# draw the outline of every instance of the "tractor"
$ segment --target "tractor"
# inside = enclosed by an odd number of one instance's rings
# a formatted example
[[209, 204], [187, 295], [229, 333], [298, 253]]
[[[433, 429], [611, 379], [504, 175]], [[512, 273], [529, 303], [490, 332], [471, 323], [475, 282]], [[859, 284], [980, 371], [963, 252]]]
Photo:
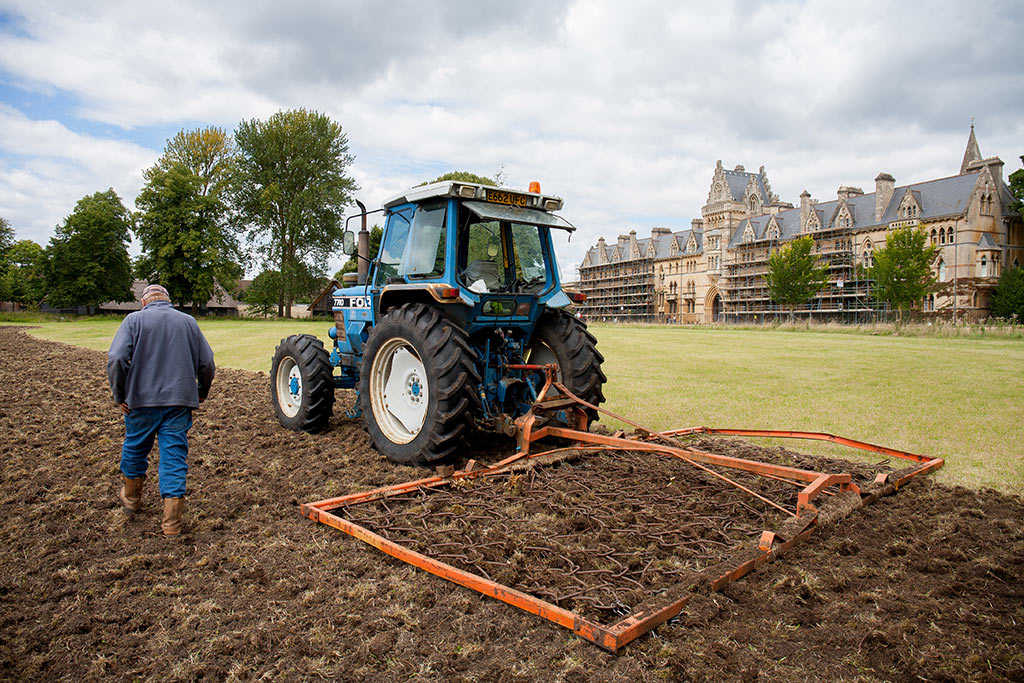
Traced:
[[[327, 428], [338, 387], [358, 390], [349, 417], [360, 418], [374, 448], [395, 463], [428, 466], [452, 460], [473, 434], [481, 430], [516, 435], [516, 419], [527, 414], [550, 385], [552, 372], [557, 372], [558, 384], [583, 401], [584, 409], [545, 411], [543, 421], [584, 429], [598, 416], [597, 406], [604, 401], [602, 359], [594, 338], [571, 309], [586, 298], [580, 293], [562, 291], [551, 230], [574, 231], [574, 226], [554, 213], [563, 207], [561, 198], [541, 193], [537, 182], [528, 191], [448, 180], [414, 188], [385, 202], [382, 209], [369, 212], [359, 203], [362, 226], [358, 241], [345, 224], [344, 253], [356, 254], [359, 268], [355, 278], [333, 292], [334, 326], [328, 330], [334, 347], [329, 352], [315, 335], [291, 335], [280, 342], [271, 361], [270, 388], [275, 413], [283, 427], [314, 433]], [[371, 262], [368, 255], [367, 215], [384, 212], [384, 227], [379, 252]]]

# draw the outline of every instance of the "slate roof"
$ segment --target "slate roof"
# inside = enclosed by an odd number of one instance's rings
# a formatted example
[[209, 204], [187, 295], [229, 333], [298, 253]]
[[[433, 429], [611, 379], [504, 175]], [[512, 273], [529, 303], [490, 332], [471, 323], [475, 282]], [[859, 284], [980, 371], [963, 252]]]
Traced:
[[[98, 309], [107, 312], [129, 312], [141, 310], [142, 306], [141, 301], [142, 294], [149, 282], [145, 280], [135, 279], [132, 284], [133, 301], [127, 302], [108, 302], [100, 305]], [[237, 309], [245, 304], [233, 296], [217, 283], [214, 295], [206, 304], [207, 309]], [[253, 280], [240, 280], [235, 288], [237, 292], [245, 291]]]
[[[691, 229], [666, 234], [637, 238], [637, 246], [641, 259], [647, 258], [647, 248], [653, 238], [654, 242], [654, 259], [668, 258], [672, 255], [671, 246], [674, 240], [678, 246], [677, 255], [683, 255], [691, 235], [693, 233], [697, 250], [691, 253], [703, 253], [703, 237], [702, 232], [698, 231], [694, 234]], [[630, 259], [630, 246], [628, 241], [619, 242], [606, 242], [606, 249], [609, 263], [625, 261]], [[588, 250], [586, 255], [590, 256], [591, 265], [599, 265], [598, 250], [600, 246], [595, 245]], [[618, 255], [617, 260], [614, 255]]]
[[724, 173], [731, 196], [735, 201], [743, 201], [745, 192], [751, 177], [753, 177], [760, 192], [762, 201], [768, 202], [772, 199], [764, 186], [763, 180], [759, 173], [753, 173], [744, 171], [724, 170]]
[[[875, 221], [875, 193], [854, 196], [846, 200], [853, 216], [853, 231], [898, 220], [898, 207], [909, 187], [921, 206], [921, 214], [918, 218], [923, 220], [962, 213], [966, 210], [978, 178], [979, 172], [965, 174], [895, 188], [881, 221]], [[732, 236], [728, 247], [733, 247], [743, 242], [743, 236], [748, 223], [754, 230], [756, 240], [764, 240], [771, 216], [765, 215], [742, 220]], [[780, 225], [780, 239], [784, 241], [800, 235], [800, 208], [795, 208], [779, 212], [775, 217]], [[830, 227], [841, 201], [837, 199], [812, 205], [824, 230]]]

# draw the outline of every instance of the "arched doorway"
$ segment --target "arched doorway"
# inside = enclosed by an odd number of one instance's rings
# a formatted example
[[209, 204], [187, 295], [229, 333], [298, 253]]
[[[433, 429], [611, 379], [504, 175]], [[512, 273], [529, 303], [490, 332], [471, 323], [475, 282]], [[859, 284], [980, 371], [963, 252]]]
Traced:
[[723, 311], [723, 306], [721, 296], [717, 286], [712, 285], [709, 289], [705, 297], [704, 304], [704, 323], [711, 323], [719, 320], [720, 316]]

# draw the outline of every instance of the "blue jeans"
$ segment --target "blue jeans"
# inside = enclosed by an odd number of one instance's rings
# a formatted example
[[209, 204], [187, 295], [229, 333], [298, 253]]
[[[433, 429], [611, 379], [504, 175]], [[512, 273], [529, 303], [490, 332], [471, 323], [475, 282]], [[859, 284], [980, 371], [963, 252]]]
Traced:
[[121, 459], [121, 470], [125, 477], [134, 479], [145, 475], [148, 468], [148, 457], [156, 438], [159, 445], [159, 458], [158, 469], [161, 497], [183, 497], [186, 492], [186, 486], [188, 442], [187, 433], [192, 425], [192, 409], [185, 407], [144, 407], [131, 409], [130, 413], [124, 416], [126, 432]]

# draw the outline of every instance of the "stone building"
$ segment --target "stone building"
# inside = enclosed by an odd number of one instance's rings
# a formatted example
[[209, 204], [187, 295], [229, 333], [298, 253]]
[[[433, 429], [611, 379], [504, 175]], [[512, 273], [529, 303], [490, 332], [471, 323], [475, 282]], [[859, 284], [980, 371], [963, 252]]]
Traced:
[[581, 314], [590, 319], [614, 321], [672, 322], [757, 321], [789, 314], [770, 300], [765, 281], [768, 253], [787, 241], [809, 233], [815, 239], [815, 252], [829, 267], [829, 285], [798, 313], [809, 318], [854, 321], [871, 319], [882, 306], [871, 297], [871, 283], [863, 274], [890, 229], [906, 226], [920, 227], [940, 250], [934, 264], [939, 289], [920, 303], [920, 309], [930, 315], [963, 318], [984, 317], [988, 312], [989, 298], [1002, 269], [1024, 263], [1024, 230], [1019, 214], [1009, 209], [1013, 199], [1003, 181], [1003, 163], [998, 157], [982, 159], [972, 126], [958, 175], [898, 187], [892, 175], [879, 173], [873, 194], [851, 186], [840, 186], [834, 200], [819, 202], [804, 190], [798, 206], [781, 201], [772, 191], [763, 166], [758, 173], [747, 173], [741, 165], [730, 171], [716, 164], [706, 205], [689, 230], [673, 232], [666, 228], [653, 228], [650, 237], [637, 238], [635, 230], [608, 245], [602, 237], [587, 253], [580, 267], [580, 289], [589, 296]]

